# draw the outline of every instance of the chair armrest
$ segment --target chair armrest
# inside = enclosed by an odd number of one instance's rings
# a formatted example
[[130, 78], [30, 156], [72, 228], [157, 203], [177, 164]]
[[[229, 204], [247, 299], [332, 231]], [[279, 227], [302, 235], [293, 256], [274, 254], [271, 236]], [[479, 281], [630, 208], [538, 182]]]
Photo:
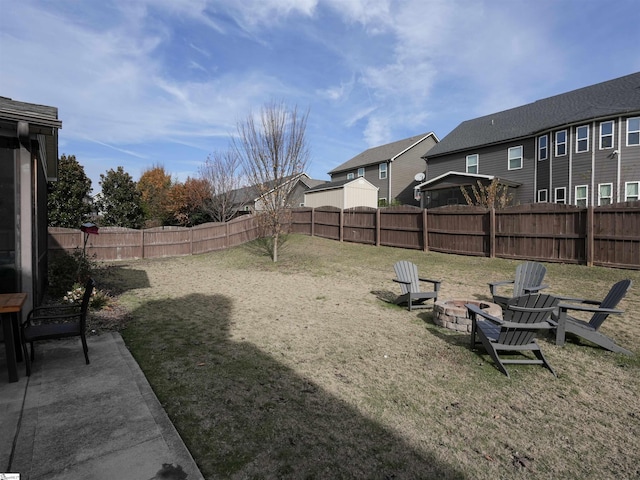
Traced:
[[524, 286], [523, 291], [528, 294], [532, 293], [536, 293], [541, 290], [549, 287], [550, 286], [546, 284], [542, 284], [542, 285], [531, 287], [525, 287]]
[[420, 281], [424, 282], [428, 282], [433, 284], [434, 285], [434, 289], [436, 292], [439, 291], [440, 287], [442, 282], [437, 280], [430, 279], [424, 278], [419, 278]]
[[502, 325], [506, 323], [505, 321], [501, 319], [491, 315], [485, 311], [481, 309], [476, 305], [472, 304], [465, 304], [465, 307], [470, 311], [474, 313], [483, 317], [483, 318], [499, 325]]
[[392, 279], [394, 282], [403, 284], [408, 285], [412, 284], [410, 283], [412, 282], [408, 281], [397, 279]]
[[571, 310], [587, 312], [599, 313], [616, 314], [621, 314], [625, 312], [623, 310], [597, 307], [593, 307], [584, 305], [569, 304], [561, 303], [557, 305], [559, 312]]
[[561, 302], [565, 302], [580, 303], [585, 304], [600, 305], [601, 301], [593, 300], [582, 298], [570, 297], [566, 296], [554, 295]]
[[516, 282], [513, 280], [505, 280], [507, 281], [503, 281], [491, 282], [488, 284], [490, 288], [491, 294], [494, 295], [497, 293], [497, 287], [505, 285], [513, 284]]

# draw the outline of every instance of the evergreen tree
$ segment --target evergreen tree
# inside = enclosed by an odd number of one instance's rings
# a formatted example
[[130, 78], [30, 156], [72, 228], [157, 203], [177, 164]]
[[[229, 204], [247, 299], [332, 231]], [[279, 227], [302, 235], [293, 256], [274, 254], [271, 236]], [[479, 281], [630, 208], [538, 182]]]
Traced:
[[141, 228], [144, 223], [144, 214], [141, 205], [141, 196], [136, 184], [128, 173], [124, 171], [123, 166], [118, 166], [116, 170], [111, 169], [104, 174], [100, 175], [100, 183], [102, 190], [95, 203], [100, 217], [100, 224], [103, 226], [118, 226], [130, 228]]
[[85, 173], [83, 168], [76, 159], [75, 155], [61, 155], [58, 164], [58, 181], [48, 182], [48, 225], [56, 227], [78, 228], [89, 219], [92, 210], [90, 194], [92, 190], [91, 181]]

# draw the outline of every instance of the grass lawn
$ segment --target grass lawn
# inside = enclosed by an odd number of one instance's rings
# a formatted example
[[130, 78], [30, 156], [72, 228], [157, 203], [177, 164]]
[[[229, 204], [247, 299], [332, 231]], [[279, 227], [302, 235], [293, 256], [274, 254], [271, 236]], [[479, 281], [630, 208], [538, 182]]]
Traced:
[[468, 335], [433, 325], [430, 309], [411, 312], [382, 301], [400, 292], [393, 279], [393, 264], [402, 258], [416, 263], [422, 276], [443, 280], [440, 298], [490, 299], [487, 282], [511, 278], [517, 262], [342, 243], [294, 234], [280, 251], [280, 261], [275, 265], [253, 244], [204, 255], [114, 264], [100, 273], [98, 282], [121, 293], [118, 300], [132, 315], [122, 335], [206, 478], [319, 478], [413, 479], [420, 478], [516, 479], [521, 478], [615, 479], [640, 477], [640, 346], [640, 271], [547, 263], [548, 292], [601, 299], [615, 281], [630, 277], [635, 284], [620, 306], [626, 313], [608, 318], [601, 330], [635, 354], [630, 358], [570, 339], [561, 349], [549, 337], [538, 340], [559, 378], [540, 366], [508, 366], [512, 379], [501, 374], [482, 349], [470, 350]]

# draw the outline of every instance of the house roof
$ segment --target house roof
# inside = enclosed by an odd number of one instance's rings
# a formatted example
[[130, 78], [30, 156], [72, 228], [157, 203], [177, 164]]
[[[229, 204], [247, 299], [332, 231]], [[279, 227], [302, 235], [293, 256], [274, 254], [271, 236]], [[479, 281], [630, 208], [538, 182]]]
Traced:
[[[264, 194], [264, 190], [259, 189], [256, 185], [243, 187], [234, 191], [234, 203], [239, 204], [245, 204], [256, 201]], [[306, 173], [301, 173], [296, 175], [290, 176], [283, 179], [283, 183], [288, 183], [289, 181], [296, 180], [303, 183], [310, 188], [325, 182], [325, 181], [310, 178]], [[269, 191], [274, 189], [276, 185], [275, 181], [273, 181], [267, 186]]]
[[[446, 180], [452, 177], [460, 177], [467, 178], [470, 180], [492, 180], [497, 177], [493, 175], [476, 174], [461, 172], [450, 171], [427, 181], [419, 184], [414, 188], [421, 190], [425, 190]], [[513, 187], [517, 187], [521, 185], [520, 183], [509, 180], [498, 178], [499, 183], [505, 185]]]
[[368, 165], [376, 164], [388, 161], [392, 161], [398, 156], [410, 148], [421, 142], [430, 136], [433, 136], [437, 143], [438, 139], [433, 132], [429, 132], [404, 139], [380, 146], [370, 148], [359, 154], [330, 171], [329, 174], [333, 174], [347, 170], [353, 170]]
[[430, 158], [476, 147], [494, 144], [538, 134], [548, 130], [605, 117], [611, 117], [640, 111], [640, 72], [547, 98], [525, 105], [463, 122], [431, 149], [426, 156]]
[[[325, 182], [321, 184], [309, 189], [304, 193], [320, 192], [318, 191], [332, 190], [341, 188], [346, 185], [351, 183], [360, 181], [364, 181], [373, 186], [372, 184], [362, 177], [358, 177], [358, 178], [346, 180], [342, 180], [330, 182]], [[379, 187], [374, 187], [377, 189]]]

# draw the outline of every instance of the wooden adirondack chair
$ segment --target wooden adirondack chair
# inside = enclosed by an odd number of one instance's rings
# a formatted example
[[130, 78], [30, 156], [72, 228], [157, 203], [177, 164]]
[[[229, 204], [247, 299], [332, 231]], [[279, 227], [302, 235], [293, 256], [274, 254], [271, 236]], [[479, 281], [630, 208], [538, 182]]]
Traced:
[[[556, 329], [556, 345], [564, 346], [566, 333], [570, 333], [581, 337], [610, 351], [632, 355], [630, 351], [619, 346], [611, 339], [598, 331], [600, 327], [610, 314], [619, 314], [624, 312], [615, 308], [631, 286], [633, 281], [627, 279], [617, 282], [602, 301], [597, 301], [584, 299], [561, 297], [557, 311], [553, 315], [551, 320]], [[587, 322], [568, 315], [569, 310], [585, 312], [593, 312], [591, 319]]]
[[[504, 308], [509, 298], [522, 296], [528, 294], [537, 293], [541, 290], [549, 286], [542, 284], [546, 273], [546, 267], [538, 262], [524, 262], [516, 267], [514, 280], [510, 280], [494, 282], [489, 283], [491, 294], [493, 298], [493, 302], [498, 304]], [[502, 295], [498, 295], [498, 288], [507, 285], [513, 285], [513, 291], [511, 297]]]
[[[508, 301], [506, 307], [503, 311], [503, 319], [497, 318], [487, 313], [477, 306], [472, 304], [465, 304], [472, 322], [471, 346], [472, 350], [477, 343], [481, 343], [500, 371], [509, 377], [505, 364], [539, 364], [545, 366], [556, 376], [555, 372], [544, 356], [535, 338], [539, 331], [554, 328], [547, 322], [558, 303], [558, 299], [550, 295], [540, 294], [533, 294], [513, 298]], [[501, 352], [511, 355], [527, 351], [532, 352], [536, 358], [525, 356], [516, 359], [501, 357]]]
[[[401, 294], [395, 301], [396, 305], [406, 303], [410, 312], [414, 308], [426, 308], [424, 302], [430, 299], [437, 300], [438, 291], [440, 290], [441, 281], [418, 277], [418, 270], [416, 265], [407, 261], [400, 261], [393, 265], [397, 278], [392, 280], [400, 284]], [[428, 282], [433, 284], [433, 291], [422, 291], [420, 282]]]
[[[86, 365], [90, 363], [88, 355], [88, 348], [85, 334], [87, 314], [91, 295], [95, 285], [93, 279], [88, 279], [85, 285], [85, 291], [80, 305], [56, 305], [37, 307], [30, 312], [21, 327], [22, 345], [26, 367], [26, 375], [30, 377], [31, 369], [31, 363], [34, 359], [34, 342], [43, 340], [67, 338], [76, 336], [80, 337], [86, 362]], [[31, 347], [31, 356], [28, 355], [27, 342]]]

